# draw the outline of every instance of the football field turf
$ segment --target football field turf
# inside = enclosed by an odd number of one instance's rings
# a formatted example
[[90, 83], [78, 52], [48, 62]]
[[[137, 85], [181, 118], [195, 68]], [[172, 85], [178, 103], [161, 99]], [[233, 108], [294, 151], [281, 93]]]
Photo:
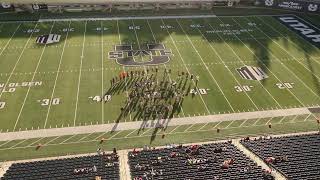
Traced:
[[[133, 78], [129, 78], [119, 86], [119, 90], [111, 95], [111, 100], [104, 102], [95, 101], [106, 94], [111, 87], [110, 80], [123, 72], [147, 71], [153, 74], [154, 68], [158, 68], [161, 75], [165, 69], [172, 71], [168, 75], [169, 80], [178, 81], [178, 74], [184, 73], [193, 74], [199, 77], [198, 89], [184, 98], [181, 109], [175, 113], [174, 117], [255, 111], [260, 111], [270, 109], [283, 109], [295, 107], [305, 107], [318, 106], [320, 91], [320, 50], [278, 21], [275, 16], [249, 16], [245, 17], [216, 17], [210, 18], [162, 19], [95, 20], [32, 22], [12, 22], [0, 24], [0, 128], [1, 132], [109, 123], [141, 120], [133, 112], [119, 119], [121, 112], [120, 108], [124, 105], [129, 91], [127, 85], [133, 82]], [[115, 51], [115, 45], [132, 45], [133, 50], [147, 50], [132, 53], [148, 53], [147, 44], [162, 44], [170, 60], [166, 63], [155, 66], [122, 66], [117, 59], [109, 58], [109, 52]], [[39, 45], [35, 42], [37, 37], [46, 34], [60, 34], [61, 38], [59, 43], [50, 45]], [[262, 72], [262, 80], [247, 80], [239, 71], [244, 67], [252, 67]], [[149, 55], [137, 55], [134, 62], [129, 61], [126, 63], [144, 63], [150, 59]], [[195, 86], [194, 80], [186, 82], [186, 91], [192, 91]]]

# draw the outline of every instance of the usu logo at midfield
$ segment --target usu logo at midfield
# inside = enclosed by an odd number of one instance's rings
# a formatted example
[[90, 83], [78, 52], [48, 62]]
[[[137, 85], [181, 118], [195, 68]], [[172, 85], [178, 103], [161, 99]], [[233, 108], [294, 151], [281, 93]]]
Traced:
[[289, 28], [294, 31], [302, 37], [310, 42], [319, 48], [320, 48], [320, 30], [314, 26], [307, 22], [301, 19], [294, 16], [284, 16], [276, 18], [278, 19], [278, 20]]
[[61, 35], [53, 34], [50, 34], [46, 35], [38, 36], [36, 40], [36, 43], [41, 44], [50, 44], [59, 42], [60, 40]]
[[[126, 66], [132, 66], [151, 65], [155, 65], [162, 64], [166, 63], [170, 61], [170, 57], [172, 54], [170, 50], [167, 50], [163, 44], [147, 44], [147, 49], [145, 50], [133, 50], [133, 49], [132, 45], [115, 45], [115, 51], [113, 51], [109, 52], [109, 59], [114, 59], [116, 60], [118, 64]], [[139, 58], [137, 57], [141, 57], [145, 59], [142, 61], [137, 61], [136, 58]]]
[[258, 80], [258, 81], [268, 78], [268, 75], [259, 67], [248, 66], [244, 66], [242, 67], [237, 69], [238, 72], [242, 78], [249, 80]]

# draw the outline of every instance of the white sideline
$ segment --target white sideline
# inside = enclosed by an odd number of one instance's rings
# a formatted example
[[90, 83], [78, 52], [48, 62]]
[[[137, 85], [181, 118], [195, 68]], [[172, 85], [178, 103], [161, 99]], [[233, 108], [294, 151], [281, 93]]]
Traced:
[[[167, 119], [156, 120], [142, 121], [115, 123], [96, 125], [69, 127], [62, 128], [44, 129], [24, 131], [0, 133], [0, 137], [1, 141], [37, 138], [50, 137], [69, 135], [83, 134], [99, 132], [119, 131], [124, 130], [130, 130], [142, 128], [150, 128], [168, 126], [188, 125], [193, 124], [228, 121], [241, 120], [246, 119], [267, 118], [283, 116], [301, 115], [306, 114], [312, 114], [307, 108], [293, 108], [289, 109], [271, 110], [264, 111], [244, 112], [240, 113], [222, 114], [204, 116], [190, 117]], [[116, 127], [116, 129], [113, 128]]]

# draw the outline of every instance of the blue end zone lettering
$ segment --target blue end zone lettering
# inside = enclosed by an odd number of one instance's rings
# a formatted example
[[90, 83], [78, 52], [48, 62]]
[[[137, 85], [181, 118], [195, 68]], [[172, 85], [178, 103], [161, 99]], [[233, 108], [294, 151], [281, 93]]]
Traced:
[[290, 29], [295, 32], [300, 36], [311, 43], [312, 44], [319, 48], [320, 48], [320, 29], [308, 22], [295, 16], [276, 16], [275, 18]]

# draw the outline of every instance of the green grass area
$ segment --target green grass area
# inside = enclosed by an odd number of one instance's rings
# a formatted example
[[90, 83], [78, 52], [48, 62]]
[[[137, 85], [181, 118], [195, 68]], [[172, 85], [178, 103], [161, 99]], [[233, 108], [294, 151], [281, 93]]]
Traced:
[[[154, 146], [159, 146], [171, 143], [195, 143], [233, 138], [238, 138], [248, 136], [256, 136], [274, 134], [293, 133], [311, 131], [317, 131], [318, 129], [316, 121], [313, 115], [307, 115], [308, 119], [306, 119], [306, 115], [300, 115], [296, 117], [286, 118], [291, 121], [285, 121], [279, 122], [283, 117], [276, 117], [271, 119], [279, 121], [272, 123], [272, 128], [269, 128], [267, 123], [264, 124], [258, 119], [254, 119], [211, 123], [207, 124], [201, 124], [177, 126], [169, 127], [165, 130], [157, 129], [146, 129], [142, 131], [134, 130], [130, 130], [104, 133], [84, 134], [69, 136], [53, 137], [0, 142], [0, 161], [21, 159], [25, 159], [73, 154], [86, 153], [93, 153], [96, 149], [100, 147], [106, 150], [112, 150], [113, 146], [119, 149], [124, 149], [142, 147], [145, 145]], [[218, 123], [222, 126], [218, 126], [221, 132], [217, 133]], [[41, 144], [41, 148], [37, 150], [36, 147]], [[103, 143], [100, 143], [101, 139], [105, 139]], [[251, 122], [256, 122], [261, 122], [254, 124]], [[162, 135], [166, 135], [163, 139]], [[248, 122], [247, 124], [243, 122]]]
[[[121, 44], [131, 44], [135, 50], [146, 48], [147, 43], [157, 42], [163, 44], [172, 54], [168, 63], [157, 65], [160, 75], [166, 69], [173, 70], [167, 78], [179, 82], [177, 73], [188, 72], [199, 77], [198, 89], [206, 92], [193, 95], [189, 92], [190, 88], [194, 88], [194, 81], [189, 80], [184, 85], [184, 93], [188, 94], [184, 99], [181, 110], [174, 112], [174, 117], [192, 116], [225, 113], [255, 111], [260, 110], [315, 106], [319, 104], [319, 86], [318, 82], [320, 75], [319, 50], [277, 21], [273, 16], [250, 16], [246, 17], [227, 17], [188, 19], [123, 20], [119, 21], [87, 21], [27, 23], [6, 23], [1, 26], [0, 82], [2, 86], [0, 98], [1, 104], [0, 111], [1, 119], [0, 128], [1, 132], [50, 128], [77, 126], [141, 120], [135, 111], [120, 117], [120, 107], [124, 106], [127, 96], [128, 84], [134, 84], [136, 78], [130, 78], [126, 81], [122, 81], [117, 90], [112, 95], [111, 101], [103, 103], [94, 101], [91, 97], [100, 96], [106, 93], [110, 87], [110, 80], [121, 72], [143, 70], [143, 67], [125, 67], [117, 64], [116, 60], [109, 59], [108, 53], [114, 50], [114, 45]], [[246, 80], [236, 70], [246, 65], [261, 68], [269, 77], [261, 81]], [[60, 43], [52, 45], [42, 46], [35, 43], [36, 37], [50, 32], [62, 35]], [[28, 86], [22, 86], [22, 82], [38, 82], [38, 85]], [[129, 25], [139, 27], [138, 29], [130, 29]], [[139, 60], [145, 60], [150, 57], [146, 56]], [[151, 71], [153, 67], [144, 67]], [[159, 75], [157, 82], [163, 77]], [[221, 123], [219, 127], [228, 125]], [[15, 92], [7, 92], [11, 89]]]

